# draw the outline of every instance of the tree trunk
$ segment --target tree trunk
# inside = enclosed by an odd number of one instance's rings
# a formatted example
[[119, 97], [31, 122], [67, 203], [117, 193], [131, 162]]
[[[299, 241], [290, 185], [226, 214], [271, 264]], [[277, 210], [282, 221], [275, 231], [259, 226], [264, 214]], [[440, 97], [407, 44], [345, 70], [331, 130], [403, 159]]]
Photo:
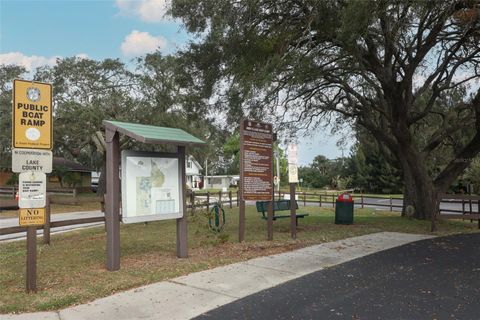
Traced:
[[[98, 183], [97, 196], [101, 196], [102, 198], [106, 193], [106, 159], [105, 159], [104, 160], [101, 169], [101, 171]], [[104, 159], [105, 157], [105, 155], [104, 153]]]
[[404, 182], [403, 201], [402, 214], [401, 212], [402, 217], [407, 216], [414, 216], [415, 210], [414, 198], [415, 192], [415, 186], [413, 178], [411, 173], [408, 167], [404, 167], [403, 170], [404, 178]]
[[412, 142], [412, 139], [402, 139], [401, 151], [403, 151], [398, 155], [403, 169], [405, 181], [404, 203], [403, 210], [407, 213], [407, 206], [412, 205], [414, 209], [413, 217], [417, 219], [433, 219], [432, 222], [436, 218], [439, 208], [438, 193], [436, 189], [432, 178], [429, 174], [425, 158], [415, 147]]

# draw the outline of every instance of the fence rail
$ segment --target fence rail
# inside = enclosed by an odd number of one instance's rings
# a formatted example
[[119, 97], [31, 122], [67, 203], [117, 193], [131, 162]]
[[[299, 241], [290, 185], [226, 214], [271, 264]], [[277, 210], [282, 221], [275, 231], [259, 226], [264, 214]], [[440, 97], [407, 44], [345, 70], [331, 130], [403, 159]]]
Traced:
[[[47, 193], [59, 195], [69, 195], [75, 197], [77, 197], [78, 193], [76, 188], [47, 188]], [[15, 198], [16, 194], [18, 191], [18, 186], [14, 186], [10, 187], [0, 187], [0, 195], [4, 195], [11, 196], [11, 198]]]
[[[57, 221], [50, 221], [50, 208], [51, 204], [71, 204], [76, 205], [86, 202], [99, 202], [102, 206], [102, 212], [105, 212], [104, 207], [104, 199], [100, 197], [92, 198], [80, 198], [75, 196], [71, 198], [60, 198], [50, 193], [47, 199], [47, 220], [45, 226], [37, 228], [44, 230], [44, 243], [50, 243], [50, 229], [60, 227], [82, 224], [101, 222], [105, 222], [105, 216]], [[462, 210], [452, 209], [442, 209], [438, 218], [445, 219], [455, 219], [478, 220], [480, 229], [480, 215], [478, 211], [479, 206], [480, 196], [454, 195], [444, 195], [441, 203], [453, 203], [462, 204]], [[206, 208], [208, 211], [212, 205], [216, 203], [227, 205], [231, 208], [234, 206], [239, 206], [239, 192], [223, 192], [193, 192], [187, 193], [187, 208], [194, 211], [199, 208]], [[399, 198], [369, 195], [353, 195], [352, 197], [356, 204], [363, 208], [367, 206], [386, 207], [391, 211], [395, 208], [401, 208], [404, 206], [393, 201], [396, 200], [404, 200]], [[325, 205], [331, 207], [335, 207], [336, 199], [339, 194], [328, 194], [297, 192], [296, 197], [299, 204], [307, 205], [313, 203], [318, 204], [320, 208]], [[27, 228], [16, 226], [14, 227], [0, 228], [0, 235], [4, 235], [25, 232]], [[290, 194], [282, 191], [275, 193], [275, 198], [280, 199]], [[387, 200], [387, 203], [375, 202], [368, 202], [368, 199], [378, 199]], [[473, 211], [473, 206], [476, 202], [477, 207], [477, 211]], [[5, 189], [7, 188], [0, 188], [0, 192]], [[64, 191], [65, 189], [52, 189]], [[457, 213], [461, 214], [452, 214], [452, 212]]]

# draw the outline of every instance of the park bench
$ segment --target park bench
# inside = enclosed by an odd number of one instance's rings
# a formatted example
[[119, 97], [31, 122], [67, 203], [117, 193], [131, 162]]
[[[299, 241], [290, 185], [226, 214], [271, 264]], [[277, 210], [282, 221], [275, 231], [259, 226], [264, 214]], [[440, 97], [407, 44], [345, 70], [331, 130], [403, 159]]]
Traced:
[[[280, 215], [277, 214], [278, 211], [290, 211], [290, 200], [277, 200], [273, 202], [273, 220], [284, 218], [290, 218], [290, 214]], [[270, 201], [257, 201], [256, 204], [257, 212], [262, 213], [262, 217], [260, 218], [267, 220], [268, 218], [268, 208]], [[298, 227], [298, 219], [310, 215], [305, 213], [296, 213], [296, 224]], [[298, 204], [296, 200], [295, 203], [296, 209], [298, 209]]]

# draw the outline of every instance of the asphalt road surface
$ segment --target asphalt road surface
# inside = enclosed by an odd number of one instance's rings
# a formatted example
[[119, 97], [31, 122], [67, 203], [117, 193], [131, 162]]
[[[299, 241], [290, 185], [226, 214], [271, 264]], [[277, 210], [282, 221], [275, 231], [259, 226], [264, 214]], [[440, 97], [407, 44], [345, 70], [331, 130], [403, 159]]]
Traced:
[[478, 246], [480, 234], [458, 235], [424, 240], [377, 253], [307, 275], [303, 277], [249, 296], [203, 314], [196, 319], [328, 319], [466, 319], [480, 319], [480, 258]]
[[[468, 214], [470, 210], [470, 206], [469, 202], [465, 202], [464, 206], [457, 200], [455, 201], [445, 201], [441, 202], [440, 206], [440, 210], [445, 213], [455, 213], [462, 214], [459, 212], [455, 212], [458, 211], [465, 210]], [[390, 209], [390, 199], [374, 198], [364, 197], [365, 208], [373, 208], [373, 209], [389, 211]], [[392, 199], [392, 211], [396, 211], [400, 212], [402, 210], [403, 200], [401, 199]], [[476, 202], [472, 202], [471, 208], [473, 213], [478, 212], [478, 205]], [[361, 204], [359, 199], [355, 199], [355, 208], [360, 208]], [[317, 206], [320, 204], [317, 202], [307, 202], [307, 206]], [[330, 202], [328, 203], [322, 202], [322, 206], [327, 207], [331, 207], [334, 205]], [[304, 204], [300, 198], [298, 201], [299, 206], [303, 206]]]

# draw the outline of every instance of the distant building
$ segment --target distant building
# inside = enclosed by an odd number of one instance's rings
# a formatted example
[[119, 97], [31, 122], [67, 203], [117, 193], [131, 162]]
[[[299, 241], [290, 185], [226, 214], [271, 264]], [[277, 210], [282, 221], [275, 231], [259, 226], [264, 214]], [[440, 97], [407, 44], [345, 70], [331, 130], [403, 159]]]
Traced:
[[193, 156], [188, 156], [186, 160], [186, 182], [188, 187], [192, 189], [200, 189], [202, 185], [202, 179], [201, 170], [203, 169], [199, 163], [197, 162]]
[[[47, 188], [70, 188], [74, 187], [80, 191], [86, 191], [90, 190], [91, 184], [91, 175], [92, 169], [77, 162], [59, 157], [54, 157], [52, 165], [54, 169], [52, 173], [47, 174]], [[13, 174], [10, 167], [0, 169], [0, 186], [6, 186], [13, 179]]]
[[239, 179], [240, 179], [238, 175], [213, 175], [211, 176], [205, 176], [204, 178], [205, 184], [205, 188], [208, 189], [228, 189], [231, 185], [237, 186], [238, 184]]

